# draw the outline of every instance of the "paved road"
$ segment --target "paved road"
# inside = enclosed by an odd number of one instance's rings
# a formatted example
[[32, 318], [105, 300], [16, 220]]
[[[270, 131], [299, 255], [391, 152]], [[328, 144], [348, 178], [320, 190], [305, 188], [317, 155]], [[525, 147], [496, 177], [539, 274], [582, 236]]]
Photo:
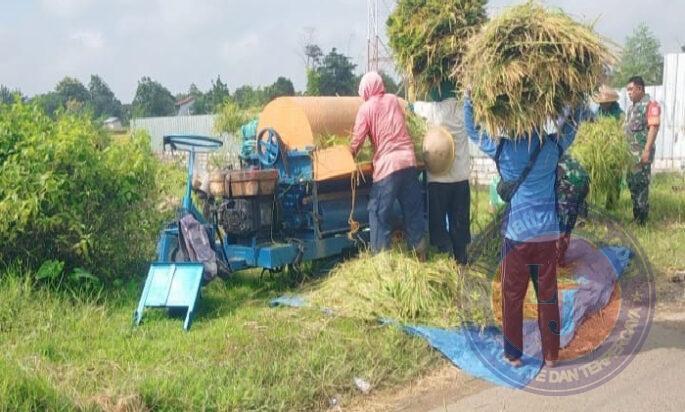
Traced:
[[602, 411], [685, 411], [685, 313], [662, 317], [653, 324], [648, 338], [640, 353], [634, 358], [630, 365], [617, 376], [602, 386], [579, 395], [559, 397], [544, 396], [489, 385], [477, 393], [469, 395], [457, 400], [452, 399], [450, 404], [433, 410], [434, 412], [443, 411], [538, 411], [581, 411], [585, 410]]

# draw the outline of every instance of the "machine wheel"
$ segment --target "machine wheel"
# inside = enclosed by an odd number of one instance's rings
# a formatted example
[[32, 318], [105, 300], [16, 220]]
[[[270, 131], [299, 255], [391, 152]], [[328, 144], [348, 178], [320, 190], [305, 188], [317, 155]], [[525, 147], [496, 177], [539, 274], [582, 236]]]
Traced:
[[257, 138], [257, 151], [258, 157], [262, 165], [268, 167], [273, 166], [276, 162], [280, 154], [280, 136], [273, 128], [267, 128], [259, 131]]
[[168, 262], [187, 262], [188, 258], [185, 252], [181, 248], [177, 237], [176, 240], [171, 248], [167, 258]]

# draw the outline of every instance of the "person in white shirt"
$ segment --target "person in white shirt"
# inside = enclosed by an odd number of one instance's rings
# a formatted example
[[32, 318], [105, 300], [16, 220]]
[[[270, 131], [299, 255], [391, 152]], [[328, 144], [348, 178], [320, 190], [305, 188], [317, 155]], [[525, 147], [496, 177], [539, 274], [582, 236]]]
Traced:
[[442, 127], [448, 131], [454, 140], [455, 154], [454, 160], [449, 168], [441, 174], [433, 174], [428, 171], [428, 203], [430, 244], [443, 253], [451, 253], [459, 264], [467, 264], [467, 247], [471, 240], [470, 227], [470, 187], [469, 183], [470, 161], [468, 138], [464, 129], [464, 114], [455, 97], [432, 96], [435, 101], [431, 102], [417, 102], [413, 104], [414, 112], [425, 119], [429, 125], [434, 125]]

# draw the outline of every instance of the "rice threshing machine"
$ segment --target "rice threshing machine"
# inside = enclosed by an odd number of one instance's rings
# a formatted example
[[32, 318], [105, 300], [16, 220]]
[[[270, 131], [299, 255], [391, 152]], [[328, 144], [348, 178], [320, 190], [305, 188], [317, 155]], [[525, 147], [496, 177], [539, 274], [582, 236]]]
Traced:
[[[301, 262], [335, 256], [354, 250], [368, 241], [368, 201], [372, 181], [370, 164], [358, 168], [346, 146], [336, 146], [326, 149], [316, 149], [315, 137], [323, 135], [349, 136], [362, 99], [349, 97], [283, 97], [270, 102], [259, 116], [259, 121], [242, 128], [243, 139], [239, 169], [212, 172], [204, 181], [193, 174], [196, 154], [218, 150], [222, 144], [219, 140], [197, 136], [164, 136], [165, 148], [188, 152], [188, 179], [178, 218], [162, 231], [157, 248], [157, 261], [151, 265], [134, 321], [138, 324], [146, 307], [187, 308], [184, 329], [189, 328], [202, 282], [243, 269], [260, 268], [265, 271], [277, 272], [286, 267], [297, 269]], [[194, 193], [202, 205], [193, 203]], [[397, 208], [398, 223], [402, 220]]]

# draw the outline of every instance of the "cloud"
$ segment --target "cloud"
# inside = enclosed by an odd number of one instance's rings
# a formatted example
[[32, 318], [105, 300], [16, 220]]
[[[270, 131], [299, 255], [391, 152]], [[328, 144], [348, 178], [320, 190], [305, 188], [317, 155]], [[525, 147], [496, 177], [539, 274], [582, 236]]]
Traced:
[[[51, 89], [66, 74], [86, 81], [90, 73], [100, 74], [122, 101], [130, 100], [135, 92], [136, 82], [143, 75], [155, 76], [173, 92], [185, 90], [191, 82], [205, 90], [218, 75], [233, 88], [246, 84], [257, 86], [270, 84], [279, 76], [289, 77], [300, 91], [307, 86], [301, 54], [305, 27], [315, 27], [314, 40], [327, 54], [333, 46], [352, 58], [361, 72], [366, 66], [366, 2], [362, 0], [198, 0], [14, 0], [0, 0], [13, 6], [3, 8], [0, 23], [0, 54], [7, 57], [0, 66], [0, 80], [31, 94], [41, 93]], [[685, 11], [685, 1], [653, 0], [647, 8], [642, 0], [540, 0], [549, 6], [562, 7], [576, 18], [586, 21], [598, 19], [596, 29], [620, 44], [640, 21], [645, 21], [662, 42], [664, 52], [680, 51], [682, 18]], [[394, 0], [382, 0], [380, 4], [380, 32], [385, 42], [385, 17], [394, 6]], [[519, 3], [525, 0], [491, 0], [487, 3], [494, 14], [504, 6]]]
[[41, 0], [41, 5], [44, 10], [51, 14], [63, 17], [74, 17], [83, 13], [94, 4], [94, 0]]
[[84, 48], [98, 50], [103, 48], [105, 44], [104, 38], [102, 33], [96, 31], [84, 30], [80, 30], [70, 34], [69, 38], [81, 44]]

